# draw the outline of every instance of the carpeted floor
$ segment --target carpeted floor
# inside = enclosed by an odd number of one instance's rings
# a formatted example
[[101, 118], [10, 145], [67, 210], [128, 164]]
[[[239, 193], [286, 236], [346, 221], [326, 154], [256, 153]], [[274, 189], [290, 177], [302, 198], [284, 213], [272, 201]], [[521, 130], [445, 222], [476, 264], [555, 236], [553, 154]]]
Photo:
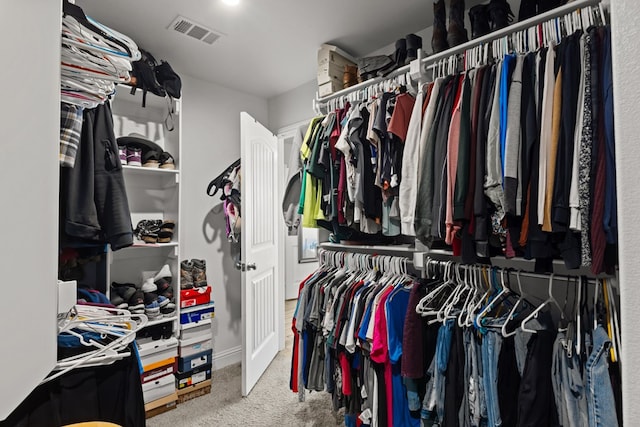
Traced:
[[298, 395], [290, 391], [289, 385], [292, 339], [293, 335], [288, 328], [296, 301], [288, 301], [286, 305], [286, 318], [287, 332], [285, 349], [279, 353], [247, 398], [241, 398], [241, 366], [237, 364], [213, 372], [212, 393], [181, 404], [176, 409], [147, 420], [148, 427], [211, 426], [269, 426], [287, 427], [310, 426], [334, 426], [343, 424], [343, 416], [333, 412], [330, 395], [324, 392], [307, 393], [305, 402], [298, 402]]

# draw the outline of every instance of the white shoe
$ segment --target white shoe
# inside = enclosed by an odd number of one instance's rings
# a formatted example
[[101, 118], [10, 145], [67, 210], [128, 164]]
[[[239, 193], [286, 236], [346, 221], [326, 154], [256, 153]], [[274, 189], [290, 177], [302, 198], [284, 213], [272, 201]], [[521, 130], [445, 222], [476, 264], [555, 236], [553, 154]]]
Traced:
[[146, 293], [152, 292], [156, 292], [157, 291], [157, 287], [155, 283], [154, 282], [154, 278], [150, 277], [151, 278], [146, 279], [143, 284], [141, 290]]
[[153, 277], [153, 281], [156, 281], [162, 278], [165, 278], [172, 277], [172, 274], [170, 268], [168, 264], [165, 264], [157, 274]]

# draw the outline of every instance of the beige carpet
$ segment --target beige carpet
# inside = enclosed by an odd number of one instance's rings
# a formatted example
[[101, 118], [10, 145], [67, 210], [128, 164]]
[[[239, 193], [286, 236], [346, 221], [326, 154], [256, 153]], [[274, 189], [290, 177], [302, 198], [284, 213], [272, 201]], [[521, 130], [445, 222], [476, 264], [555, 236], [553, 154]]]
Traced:
[[289, 328], [291, 317], [296, 301], [288, 301], [286, 308], [286, 318], [287, 333], [285, 349], [279, 353], [247, 398], [241, 398], [241, 366], [237, 364], [213, 372], [212, 393], [181, 404], [176, 409], [147, 420], [147, 426], [155, 427], [200, 426], [204, 427], [219, 426], [276, 426], [280, 427], [317, 426], [334, 426], [343, 424], [343, 416], [333, 412], [330, 395], [324, 392], [307, 392], [305, 402], [298, 402], [298, 395], [290, 391], [289, 383], [292, 341], [293, 336]]

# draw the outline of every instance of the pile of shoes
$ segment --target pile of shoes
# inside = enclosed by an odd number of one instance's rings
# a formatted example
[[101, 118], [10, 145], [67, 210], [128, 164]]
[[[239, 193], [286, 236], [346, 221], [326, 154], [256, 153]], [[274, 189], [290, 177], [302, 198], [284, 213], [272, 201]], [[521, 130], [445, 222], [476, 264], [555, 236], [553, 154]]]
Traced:
[[139, 166], [148, 168], [175, 169], [175, 161], [172, 155], [168, 152], [164, 151], [161, 146], [139, 134], [133, 133], [129, 135], [117, 138], [117, 142], [119, 151], [119, 157], [122, 165]]
[[181, 262], [180, 281], [180, 289], [204, 288], [208, 286], [208, 283], [206, 275], [206, 261], [203, 259], [193, 259], [189, 260], [184, 260]]
[[120, 161], [122, 165], [139, 166], [150, 168], [171, 169], [171, 170], [175, 169], [175, 164], [174, 159], [171, 154], [165, 151], [160, 152], [153, 150], [144, 151], [140, 148], [132, 146], [118, 146]]
[[171, 220], [148, 220], [144, 219], [139, 221], [135, 228], [134, 233], [137, 239], [146, 243], [170, 243], [173, 237], [175, 226], [175, 222]]
[[110, 299], [111, 303], [118, 308], [122, 309], [126, 309], [135, 314], [145, 314], [151, 320], [156, 320], [165, 317], [172, 317], [175, 313], [176, 307], [172, 282], [172, 274], [168, 265], [165, 264], [154, 276], [148, 278], [139, 284], [113, 282], [111, 286]]
[[381, 55], [358, 59], [358, 81], [361, 82], [377, 77], [383, 77], [395, 70], [410, 63], [418, 57], [418, 52], [422, 47], [422, 38], [414, 34], [410, 34], [403, 38], [397, 40], [395, 44], [395, 51], [391, 56]]

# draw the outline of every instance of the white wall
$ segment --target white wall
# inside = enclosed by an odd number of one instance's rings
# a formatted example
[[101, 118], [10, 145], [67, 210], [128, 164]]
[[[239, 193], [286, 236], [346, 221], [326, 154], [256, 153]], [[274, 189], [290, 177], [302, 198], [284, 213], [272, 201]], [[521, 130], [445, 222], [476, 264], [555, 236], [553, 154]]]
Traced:
[[[0, 122], [3, 164], [0, 168], [0, 198], [2, 202], [0, 217], [3, 244], [0, 250], [0, 269], [3, 281], [0, 302], [0, 323], [2, 327], [2, 351], [0, 367], [0, 420], [4, 420], [53, 368], [56, 357], [58, 187], [58, 168], [60, 60], [60, 33], [61, 1], [18, 2], [2, 2], [1, 15], [7, 17], [0, 28], [0, 38], [4, 41], [2, 49], [3, 65], [0, 69], [0, 79], [4, 82], [2, 94], [4, 100]], [[25, 22], [32, 29], [25, 32]]]
[[640, 194], [637, 189], [640, 178], [640, 150], [638, 150], [638, 135], [640, 135], [639, 107], [638, 102], [640, 98], [640, 58], [638, 54], [638, 41], [640, 37], [640, 28], [637, 24], [640, 13], [640, 2], [634, 1], [611, 0], [612, 22], [612, 42], [616, 152], [617, 191], [618, 199], [620, 291], [621, 308], [623, 391], [623, 412], [625, 425], [637, 425], [640, 418], [640, 406], [636, 404], [640, 393], [640, 374], [636, 366], [640, 352], [640, 336], [637, 332], [637, 328], [640, 323], [640, 289], [637, 282], [640, 277], [640, 263], [638, 263], [638, 243], [640, 239]]
[[214, 370], [240, 361], [241, 339], [241, 275], [234, 267], [233, 254], [239, 254], [240, 246], [227, 242], [220, 192], [213, 198], [205, 194], [208, 183], [240, 156], [240, 111], [246, 111], [262, 123], [268, 123], [267, 100], [186, 76], [182, 76], [183, 86], [183, 136], [182, 159], [182, 219], [183, 246], [181, 252], [183, 259], [204, 258], [207, 262], [207, 274], [215, 303], [215, 318], [213, 322], [214, 356]]
[[[312, 104], [317, 88], [316, 80], [314, 76], [309, 76], [314, 78], [314, 80], [275, 97], [269, 98], [268, 103], [269, 119], [268, 128], [275, 133], [282, 128], [299, 122], [313, 118], [316, 114], [313, 110]], [[283, 154], [288, 157], [288, 151]]]

